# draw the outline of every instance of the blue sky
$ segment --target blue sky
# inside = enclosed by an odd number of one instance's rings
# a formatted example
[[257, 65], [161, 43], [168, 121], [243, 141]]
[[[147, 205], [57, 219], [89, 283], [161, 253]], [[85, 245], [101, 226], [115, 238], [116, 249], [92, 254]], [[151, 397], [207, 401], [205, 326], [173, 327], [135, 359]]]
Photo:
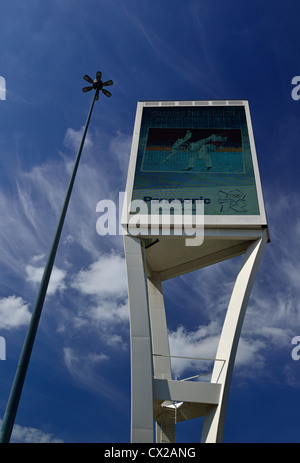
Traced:
[[[103, 199], [117, 200], [119, 191], [124, 191], [137, 100], [249, 99], [250, 108], [271, 238], [264, 255], [251, 296], [239, 346], [225, 425], [224, 442], [300, 442], [299, 409], [300, 363], [292, 359], [292, 337], [300, 335], [299, 190], [300, 102], [292, 98], [292, 77], [300, 75], [299, 1], [294, 0], [252, 1], [226, 0], [72, 0], [12, 0], [1, 4], [0, 55], [0, 74], [6, 82], [6, 100], [0, 100], [0, 334], [6, 340], [6, 360], [0, 362], [0, 419], [4, 411], [32, 309], [92, 97], [81, 92], [84, 74], [94, 75], [99, 68], [105, 80], [113, 79], [112, 98], [102, 97], [95, 107], [61, 240], [18, 412], [12, 442], [130, 442], [130, 373], [127, 291], [122, 236], [98, 236], [96, 204]], [[232, 288], [241, 260], [237, 258], [164, 283], [172, 355], [202, 356], [214, 352]], [[198, 442], [201, 434], [201, 419], [178, 426], [178, 442]], [[174, 373], [179, 376], [187, 372], [180, 362], [174, 365]]]

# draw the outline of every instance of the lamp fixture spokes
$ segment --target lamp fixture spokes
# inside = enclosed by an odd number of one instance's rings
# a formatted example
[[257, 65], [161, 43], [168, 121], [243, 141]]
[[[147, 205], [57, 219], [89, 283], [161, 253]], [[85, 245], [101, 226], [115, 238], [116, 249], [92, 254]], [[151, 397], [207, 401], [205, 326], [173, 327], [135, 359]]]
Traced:
[[96, 91], [95, 100], [99, 100], [99, 95], [100, 89], [107, 97], [111, 97], [111, 92], [103, 88], [105, 86], [109, 86], [113, 85], [113, 81], [111, 80], [104, 82], [101, 79], [102, 75], [102, 71], [97, 71], [96, 75], [96, 79], [94, 80], [90, 77], [88, 75], [84, 75], [83, 78], [88, 82], [92, 84], [92, 86], [83, 87], [82, 90], [84, 92], [88, 92], [92, 90], [93, 89]]

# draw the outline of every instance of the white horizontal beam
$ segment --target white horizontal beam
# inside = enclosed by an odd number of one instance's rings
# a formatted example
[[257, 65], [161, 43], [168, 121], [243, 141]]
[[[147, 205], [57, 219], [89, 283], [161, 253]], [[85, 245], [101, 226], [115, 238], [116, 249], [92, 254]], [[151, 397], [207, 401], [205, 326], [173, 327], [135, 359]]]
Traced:
[[192, 381], [178, 381], [163, 379], [153, 379], [153, 391], [154, 399], [159, 400], [169, 400], [200, 403], [207, 404], [213, 404], [215, 405], [219, 403], [219, 397], [221, 388], [221, 384], [208, 383]]

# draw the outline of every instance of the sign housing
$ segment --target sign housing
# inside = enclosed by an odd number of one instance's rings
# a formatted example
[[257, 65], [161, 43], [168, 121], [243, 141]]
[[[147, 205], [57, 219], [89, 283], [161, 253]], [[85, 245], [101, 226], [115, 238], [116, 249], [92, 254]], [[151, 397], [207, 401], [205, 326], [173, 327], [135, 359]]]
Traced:
[[[208, 101], [138, 101], [127, 180], [125, 206], [123, 210], [122, 225], [128, 231], [128, 225], [138, 209], [131, 207], [136, 200], [142, 201], [146, 208], [139, 212], [140, 236], [145, 239], [148, 266], [160, 274], [162, 280], [170, 278], [244, 253], [251, 241], [256, 239], [267, 225], [263, 198], [248, 101], [246, 100], [228, 100]], [[192, 231], [201, 210], [204, 239], [199, 246], [186, 245], [185, 235], [186, 227], [178, 232], [176, 214], [183, 214]], [[151, 210], [152, 201], [166, 204], [171, 207], [162, 208], [156, 216]], [[182, 208], [172, 208], [173, 200], [182, 205]], [[168, 214], [171, 224], [165, 225], [164, 214]], [[159, 224], [155, 232], [151, 231], [151, 223]], [[203, 206], [202, 210], [195, 207], [200, 200]], [[188, 213], [184, 212], [184, 205], [189, 205]]]
[[149, 204], [149, 214], [151, 200], [166, 201], [170, 203], [175, 199], [183, 204], [184, 200], [191, 202], [194, 216], [196, 200], [204, 201], [204, 223], [206, 227], [266, 226], [266, 218], [248, 102], [244, 100], [224, 100], [220, 101], [154, 101], [138, 102], [128, 176], [127, 191], [128, 200], [142, 200]]

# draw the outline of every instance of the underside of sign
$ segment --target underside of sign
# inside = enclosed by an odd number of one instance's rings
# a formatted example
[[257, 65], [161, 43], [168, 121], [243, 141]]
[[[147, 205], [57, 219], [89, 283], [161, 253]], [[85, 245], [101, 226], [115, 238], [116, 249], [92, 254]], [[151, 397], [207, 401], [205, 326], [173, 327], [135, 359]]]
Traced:
[[161, 281], [165, 280], [229, 259], [243, 254], [252, 242], [258, 239], [262, 236], [264, 230], [236, 230], [230, 229], [226, 230], [206, 229], [203, 242], [200, 246], [186, 246], [186, 240], [181, 237], [160, 236], [149, 239], [149, 236], [143, 240], [146, 252], [147, 270], [148, 276], [153, 272], [158, 272], [160, 277]]

